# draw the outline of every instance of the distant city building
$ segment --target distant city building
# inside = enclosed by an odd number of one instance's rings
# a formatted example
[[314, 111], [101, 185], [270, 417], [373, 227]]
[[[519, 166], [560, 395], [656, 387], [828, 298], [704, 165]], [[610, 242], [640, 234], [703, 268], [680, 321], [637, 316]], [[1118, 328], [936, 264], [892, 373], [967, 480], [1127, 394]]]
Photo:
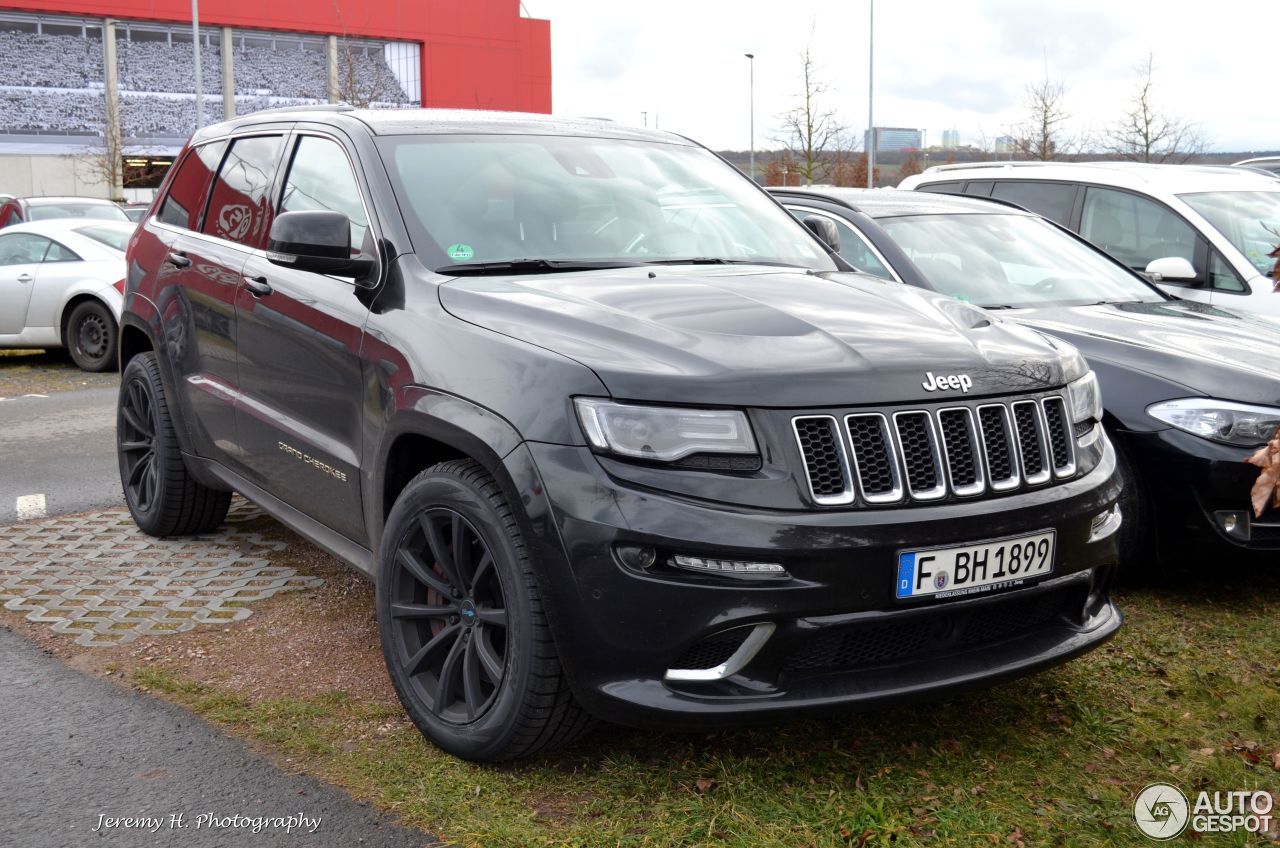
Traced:
[[1018, 146], [1017, 141], [1013, 136], [999, 136], [995, 140], [995, 148], [994, 152], [999, 153], [1012, 153], [1016, 151]]
[[944, 130], [942, 134], [942, 147], [945, 149], [953, 149], [960, 146], [960, 136], [958, 130], [951, 129], [949, 130]]
[[[910, 150], [919, 150], [923, 145], [923, 131], [918, 129], [886, 127], [874, 127], [875, 137], [874, 152], [898, 152]], [[864, 132], [864, 149], [872, 149], [869, 139], [869, 134]]]

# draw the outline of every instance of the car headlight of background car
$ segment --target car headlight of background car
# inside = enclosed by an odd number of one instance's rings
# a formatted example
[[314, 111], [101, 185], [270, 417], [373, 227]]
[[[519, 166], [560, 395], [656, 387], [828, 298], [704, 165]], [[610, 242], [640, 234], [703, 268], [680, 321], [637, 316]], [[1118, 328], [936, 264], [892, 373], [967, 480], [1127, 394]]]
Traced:
[[745, 413], [738, 410], [718, 410], [632, 405], [591, 398], [575, 398], [575, 407], [588, 440], [594, 448], [621, 456], [654, 461], [673, 462], [693, 454], [706, 453], [748, 455], [757, 455], [757, 447]]
[[1101, 421], [1103, 408], [1100, 388], [1095, 374], [1091, 371], [1068, 385], [1068, 396], [1071, 414], [1073, 423], [1080, 423], [1092, 420]]
[[1280, 426], [1280, 408], [1257, 406], [1229, 401], [1201, 398], [1190, 398], [1161, 402], [1148, 407], [1147, 412], [1155, 418], [1174, 427], [1204, 438], [1227, 444], [1249, 447], [1261, 445], [1273, 437]]

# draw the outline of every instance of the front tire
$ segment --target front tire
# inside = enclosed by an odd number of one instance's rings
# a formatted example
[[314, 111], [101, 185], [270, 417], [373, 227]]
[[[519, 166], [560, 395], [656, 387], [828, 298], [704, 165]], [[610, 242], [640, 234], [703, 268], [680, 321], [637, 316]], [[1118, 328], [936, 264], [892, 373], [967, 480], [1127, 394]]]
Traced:
[[130, 360], [123, 373], [117, 410], [117, 450], [124, 496], [133, 519], [145, 533], [158, 537], [204, 533], [214, 530], [225, 517], [229, 508], [231, 493], [206, 487], [194, 479], [185, 466], [175, 432], [155, 354], [147, 351]]
[[86, 300], [77, 305], [70, 315], [66, 327], [66, 344], [74, 361], [79, 368], [88, 372], [101, 372], [115, 369], [118, 328], [116, 321], [106, 306], [97, 300]]
[[567, 744], [588, 726], [590, 719], [575, 702], [557, 656], [523, 534], [511, 508], [494, 478], [473, 460], [454, 460], [431, 467], [414, 478], [403, 490], [389, 516], [380, 551], [377, 580], [377, 608], [381, 640], [389, 675], [411, 720], [430, 741], [447, 752], [471, 761], [499, 761]]

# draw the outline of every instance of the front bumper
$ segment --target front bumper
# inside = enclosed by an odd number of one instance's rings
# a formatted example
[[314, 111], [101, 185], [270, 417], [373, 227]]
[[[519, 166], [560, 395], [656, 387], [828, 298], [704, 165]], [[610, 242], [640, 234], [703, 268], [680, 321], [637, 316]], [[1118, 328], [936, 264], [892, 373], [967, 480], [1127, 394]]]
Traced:
[[[1092, 519], [1113, 506], [1120, 490], [1110, 446], [1094, 471], [1074, 481], [999, 499], [879, 510], [769, 511], [713, 504], [641, 489], [612, 479], [586, 448], [528, 443], [507, 458], [535, 535], [542, 585], [563, 662], [583, 706], [608, 721], [667, 727], [721, 726], [779, 714], [869, 707], [941, 695], [1020, 675], [1068, 660], [1110, 638], [1122, 621], [1108, 594], [1116, 560], [1115, 534], [1090, 543]], [[906, 608], [893, 599], [898, 551], [992, 539], [1053, 528], [1058, 535], [1054, 575], [1041, 583], [960, 600], [915, 602]], [[789, 578], [753, 580], [686, 572], [662, 566], [671, 553], [783, 563]], [[733, 672], [717, 680], [695, 680], [669, 671], [727, 663]], [[656, 550], [658, 566], [644, 569], [628, 557], [628, 551], [646, 547]], [[759, 645], [743, 663], [732, 652], [752, 634]]]
[[1258, 476], [1258, 468], [1243, 461], [1253, 450], [1219, 444], [1173, 428], [1154, 432], [1121, 432], [1116, 435], [1145, 485], [1155, 509], [1159, 531], [1156, 536], [1164, 554], [1176, 554], [1197, 543], [1255, 551], [1280, 551], [1280, 514], [1265, 515], [1260, 521], [1251, 515], [1250, 491]]

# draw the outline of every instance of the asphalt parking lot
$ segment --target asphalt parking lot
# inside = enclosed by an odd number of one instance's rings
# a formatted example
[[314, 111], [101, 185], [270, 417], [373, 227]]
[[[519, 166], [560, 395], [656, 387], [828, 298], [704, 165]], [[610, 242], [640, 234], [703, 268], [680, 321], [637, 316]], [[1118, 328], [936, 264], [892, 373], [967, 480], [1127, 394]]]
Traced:
[[[240, 500], [220, 530], [201, 538], [157, 541], [138, 535], [121, 505], [112, 454], [112, 377], [83, 380], [55, 361], [31, 370], [1, 361], [0, 429], [6, 466], [45, 470], [2, 480], [10, 510], [0, 522], [0, 657], [0, 707], [12, 721], [0, 749], [0, 782], [14, 788], [0, 804], [0, 845], [111, 845], [406, 845], [427, 843], [429, 833], [462, 845], [1141, 845], [1131, 814], [1134, 795], [1150, 782], [1280, 794], [1280, 633], [1280, 572], [1233, 562], [1195, 560], [1131, 584], [1118, 594], [1128, 625], [1111, 644], [1064, 667], [961, 698], [878, 713], [699, 735], [644, 733], [604, 726], [565, 751], [512, 766], [482, 767], [461, 762], [428, 746], [405, 718], [382, 668], [369, 584]], [[323, 819], [315, 834], [241, 831], [192, 827], [199, 815]], [[18, 497], [43, 493], [45, 513], [16, 521]], [[1230, 844], [1275, 844], [1273, 832]], [[14, 831], [16, 821], [41, 821], [39, 832]], [[158, 826], [108, 820], [162, 818]]]

